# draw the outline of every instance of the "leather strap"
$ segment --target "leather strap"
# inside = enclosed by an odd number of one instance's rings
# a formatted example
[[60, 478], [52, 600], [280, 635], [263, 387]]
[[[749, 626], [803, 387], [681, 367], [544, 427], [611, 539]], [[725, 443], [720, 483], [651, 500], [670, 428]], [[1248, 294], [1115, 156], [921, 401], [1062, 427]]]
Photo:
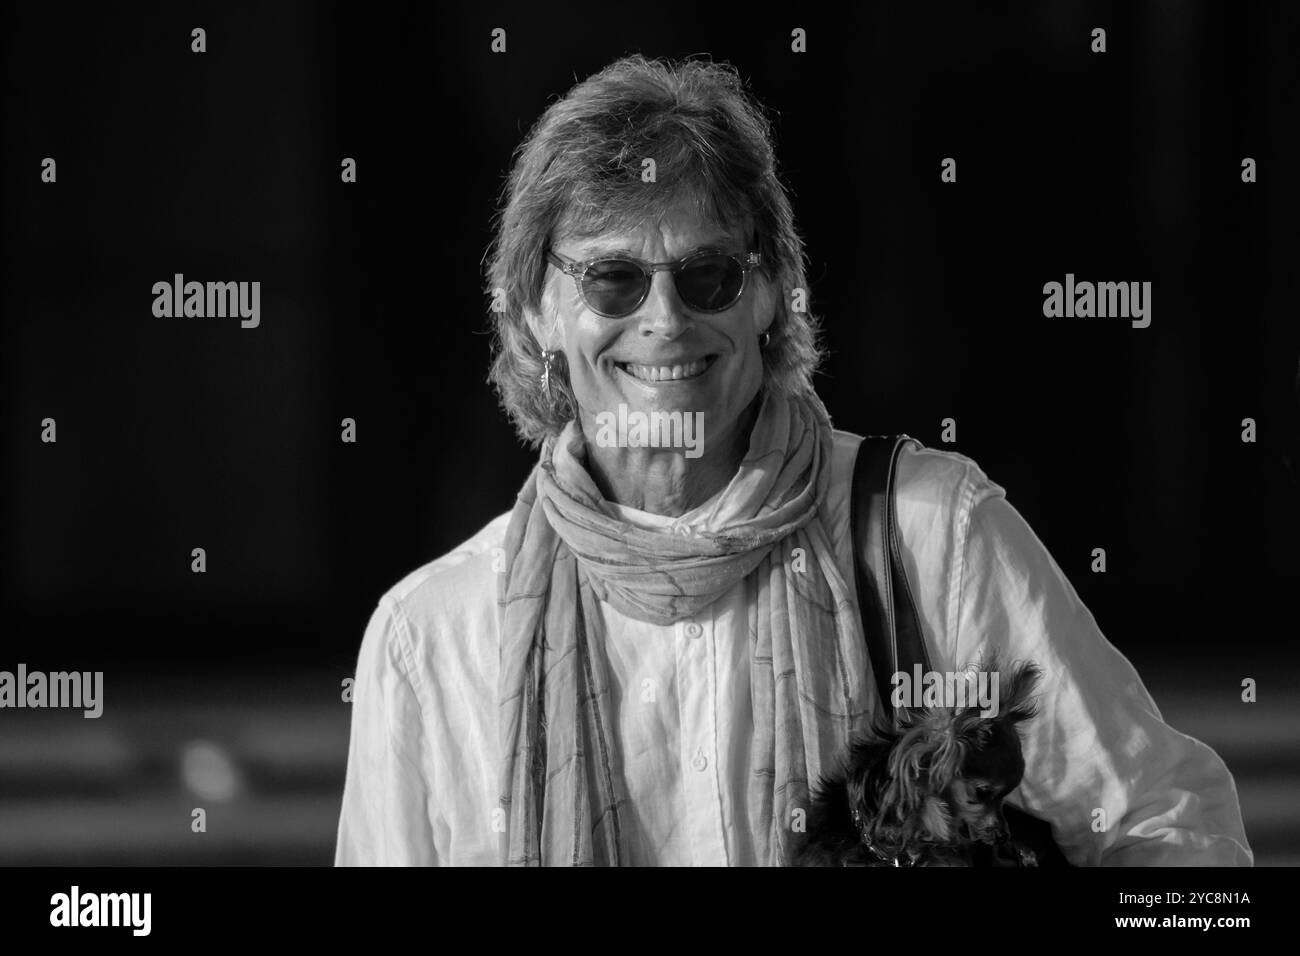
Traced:
[[907, 436], [865, 436], [859, 447], [852, 480], [851, 515], [857, 589], [866, 640], [882, 706], [889, 709], [893, 686], [892, 675], [900, 670], [910, 673], [917, 662], [928, 672], [929, 664], [919, 617], [902, 562], [895, 501], [895, 471], [904, 444], [917, 441]]

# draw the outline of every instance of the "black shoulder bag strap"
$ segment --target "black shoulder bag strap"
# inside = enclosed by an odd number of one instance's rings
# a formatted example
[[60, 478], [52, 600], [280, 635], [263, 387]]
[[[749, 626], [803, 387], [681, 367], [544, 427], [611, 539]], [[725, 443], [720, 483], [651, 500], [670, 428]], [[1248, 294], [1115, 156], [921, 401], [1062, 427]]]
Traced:
[[[860, 445], [853, 473], [850, 504], [856, 581], [864, 634], [882, 706], [888, 714], [893, 690], [892, 676], [899, 670], [910, 674], [918, 662], [924, 672], [931, 669], [919, 618], [902, 559], [896, 512], [895, 473], [900, 454], [907, 443], [921, 444], [908, 436], [866, 436]], [[1054, 840], [1049, 823], [1005, 803], [1003, 811], [1015, 842], [1033, 853], [1039, 866], [1070, 866]]]
[[900, 669], [910, 672], [915, 661], [921, 663], [924, 672], [930, 669], [916, 608], [904, 571], [898, 540], [894, 479], [897, 461], [904, 445], [913, 439], [903, 436], [865, 436], [858, 452], [852, 479], [851, 522], [854, 544], [857, 587], [867, 645], [882, 705], [888, 709], [892, 688], [891, 676]]

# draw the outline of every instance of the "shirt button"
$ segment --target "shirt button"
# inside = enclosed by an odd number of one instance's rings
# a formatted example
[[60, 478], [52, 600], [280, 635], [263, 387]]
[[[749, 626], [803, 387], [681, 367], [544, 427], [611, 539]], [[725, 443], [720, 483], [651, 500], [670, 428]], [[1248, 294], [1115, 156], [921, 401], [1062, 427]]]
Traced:
[[708, 764], [707, 758], [702, 751], [698, 751], [691, 762], [691, 766], [698, 772], [702, 772], [707, 768]]
[[700, 637], [703, 631], [702, 626], [692, 620], [685, 625], [685, 632], [688, 637], [693, 639]]

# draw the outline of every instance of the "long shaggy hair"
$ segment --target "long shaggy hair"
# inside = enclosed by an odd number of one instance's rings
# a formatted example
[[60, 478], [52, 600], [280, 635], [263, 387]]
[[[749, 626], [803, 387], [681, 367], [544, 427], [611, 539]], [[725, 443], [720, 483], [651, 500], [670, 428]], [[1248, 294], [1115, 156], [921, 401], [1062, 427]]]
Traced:
[[998, 848], [1004, 848], [1010, 836], [1002, 812], [1002, 799], [1018, 786], [1025, 770], [1018, 726], [1037, 715], [1033, 695], [1042, 670], [1030, 661], [1016, 665], [1008, 672], [1000, 672], [995, 655], [979, 666], [981, 670], [999, 674], [999, 707], [997, 715], [983, 717], [979, 706], [903, 709], [898, 725], [878, 720], [871, 738], [852, 743], [840, 773], [821, 779], [809, 814], [808, 839], [798, 865], [917, 865], [940, 866], [996, 865]]
[[[680, 202], [690, 203], [705, 224], [746, 231], [762, 259], [776, 313], [763, 354], [765, 386], [790, 395], [811, 395], [813, 374], [820, 360], [817, 322], [806, 306], [796, 311], [793, 290], [806, 290], [805, 253], [785, 188], [778, 175], [769, 122], [733, 67], [704, 59], [652, 60], [635, 54], [619, 60], [577, 85], [545, 111], [516, 151], [494, 221], [495, 236], [485, 256], [486, 293], [498, 311], [490, 311], [494, 334], [491, 379], [520, 436], [535, 448], [575, 416], [577, 408], [563, 363], [553, 378], [554, 399], [538, 388], [543, 366], [539, 345], [527, 326], [525, 314], [548, 315], [542, 295], [546, 273], [545, 248], [560, 238], [582, 238], [652, 222]], [[656, 183], [642, 183], [642, 158], [656, 161]]]

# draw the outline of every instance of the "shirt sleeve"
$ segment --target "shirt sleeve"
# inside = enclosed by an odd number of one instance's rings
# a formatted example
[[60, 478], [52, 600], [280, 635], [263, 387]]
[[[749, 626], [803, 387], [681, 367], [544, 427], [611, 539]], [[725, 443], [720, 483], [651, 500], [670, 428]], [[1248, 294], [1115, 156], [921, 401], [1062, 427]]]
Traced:
[[440, 865], [434, 842], [429, 752], [420, 705], [410, 679], [409, 642], [403, 639], [401, 610], [388, 597], [379, 604], [366, 629], [356, 668], [349, 750], [335, 856], [335, 866], [395, 866]]
[[1043, 668], [1037, 717], [1021, 727], [1027, 771], [1012, 801], [1052, 823], [1055, 839], [1075, 865], [1253, 865], [1253, 857], [1246, 841], [1235, 784], [1223, 761], [1209, 746], [1168, 726], [1132, 665], [1106, 638], [1049, 552], [997, 486], [985, 479], [971, 506], [959, 577], [957, 663], [965, 664], [996, 647], [1002, 662], [1031, 659]]

